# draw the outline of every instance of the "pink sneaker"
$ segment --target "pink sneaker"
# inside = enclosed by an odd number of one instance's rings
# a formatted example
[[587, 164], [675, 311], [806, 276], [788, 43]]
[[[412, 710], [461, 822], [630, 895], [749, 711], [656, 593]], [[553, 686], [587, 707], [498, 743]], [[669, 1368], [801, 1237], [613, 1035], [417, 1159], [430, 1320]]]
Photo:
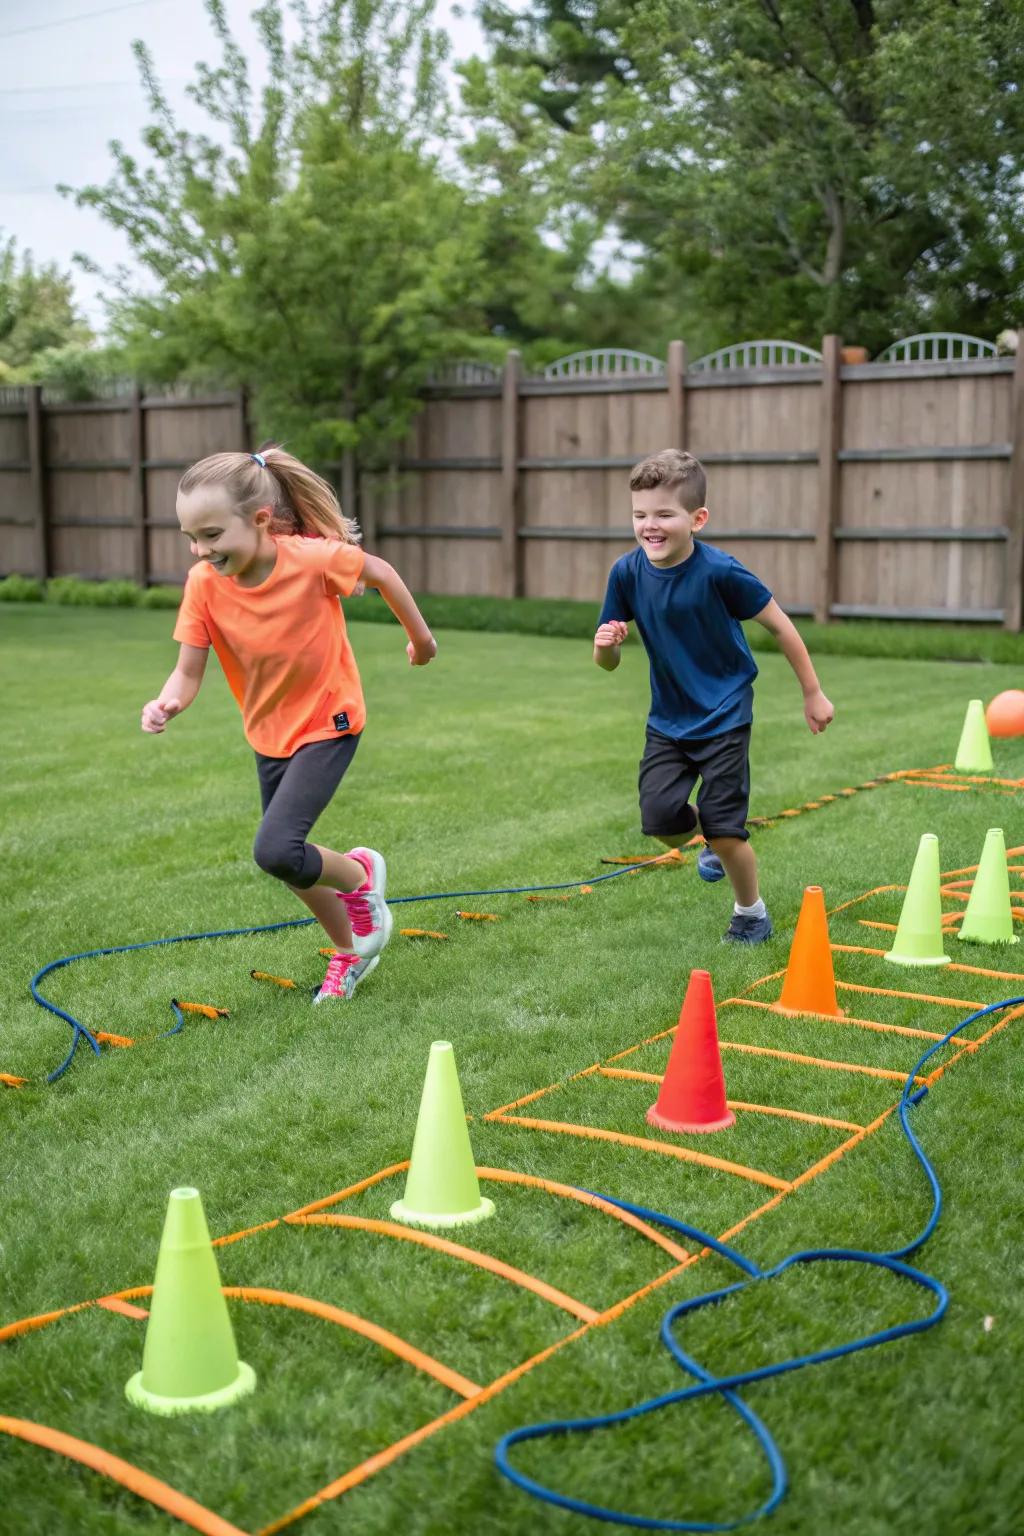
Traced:
[[386, 865], [382, 856], [373, 849], [358, 847], [350, 850], [346, 856], [359, 862], [366, 871], [367, 879], [354, 893], [338, 892], [339, 899], [344, 902], [353, 933], [353, 950], [361, 959], [378, 955], [390, 939], [393, 923], [393, 918], [384, 896], [386, 884]]
[[313, 1000], [314, 1004], [333, 999], [347, 1000], [351, 998], [356, 986], [379, 963], [376, 956], [363, 959], [352, 953], [336, 952], [329, 961], [324, 981]]

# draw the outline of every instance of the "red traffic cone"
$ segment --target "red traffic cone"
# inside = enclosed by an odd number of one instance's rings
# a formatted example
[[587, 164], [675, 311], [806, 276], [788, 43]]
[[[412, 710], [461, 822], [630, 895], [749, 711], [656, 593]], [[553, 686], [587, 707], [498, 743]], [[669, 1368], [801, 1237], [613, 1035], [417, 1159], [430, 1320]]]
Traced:
[[679, 1132], [711, 1132], [730, 1127], [735, 1121], [735, 1115], [727, 1108], [724, 1078], [718, 1042], [715, 1007], [710, 972], [694, 969], [691, 974], [675, 1037], [657, 1101], [647, 1112], [647, 1122], [664, 1130]]

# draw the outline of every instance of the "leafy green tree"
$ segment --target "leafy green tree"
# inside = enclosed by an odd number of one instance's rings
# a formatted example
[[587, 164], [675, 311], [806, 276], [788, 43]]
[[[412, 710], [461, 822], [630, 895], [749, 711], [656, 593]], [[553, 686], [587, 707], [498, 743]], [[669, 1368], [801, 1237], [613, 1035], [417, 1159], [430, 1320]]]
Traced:
[[56, 264], [37, 266], [29, 252], [18, 255], [16, 239], [12, 236], [0, 241], [0, 379], [16, 382], [34, 380], [36, 359], [47, 349], [87, 344], [91, 333], [75, 309], [72, 276], [60, 272]]
[[520, 174], [551, 178], [564, 205], [574, 202], [615, 228], [639, 258], [647, 292], [679, 293], [681, 327], [708, 343], [774, 333], [812, 342], [827, 328], [874, 347], [911, 328], [928, 324], [993, 334], [1024, 311], [1021, 172], [1024, 159], [1024, 10], [995, 0], [541, 0], [524, 13], [499, 0], [485, 0], [477, 7], [493, 51], [466, 71], [466, 98], [480, 119], [482, 142], [532, 150]]
[[268, 0], [254, 15], [270, 76], [257, 97], [245, 54], [230, 32], [222, 0], [207, 0], [207, 11], [223, 55], [218, 66], [201, 65], [190, 93], [214, 125], [210, 133], [192, 134], [180, 127], [160, 89], [153, 61], [141, 43], [135, 49], [154, 121], [145, 133], [146, 161], [114, 143], [115, 172], [105, 185], [82, 188], [76, 197], [122, 230], [149, 281], [146, 291], [121, 274], [112, 305], [112, 330], [140, 374], [151, 379], [216, 379], [249, 387], [258, 424], [306, 455], [325, 457], [361, 443], [367, 452], [401, 436], [417, 405], [417, 392], [434, 364], [479, 350], [475, 340], [484, 330], [484, 220], [444, 167], [450, 125], [442, 72], [447, 40], [431, 24], [433, 0], [328, 0], [315, 12], [297, 5], [298, 37], [289, 42], [278, 0]]

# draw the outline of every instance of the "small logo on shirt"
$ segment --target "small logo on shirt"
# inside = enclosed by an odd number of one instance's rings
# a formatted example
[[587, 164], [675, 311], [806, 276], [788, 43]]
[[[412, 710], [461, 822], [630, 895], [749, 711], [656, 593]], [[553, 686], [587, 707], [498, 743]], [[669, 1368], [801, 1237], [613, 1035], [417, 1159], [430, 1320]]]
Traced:
[[341, 731], [348, 731], [350, 728], [349, 716], [345, 711], [334, 714], [333, 719], [333, 723], [336, 730]]

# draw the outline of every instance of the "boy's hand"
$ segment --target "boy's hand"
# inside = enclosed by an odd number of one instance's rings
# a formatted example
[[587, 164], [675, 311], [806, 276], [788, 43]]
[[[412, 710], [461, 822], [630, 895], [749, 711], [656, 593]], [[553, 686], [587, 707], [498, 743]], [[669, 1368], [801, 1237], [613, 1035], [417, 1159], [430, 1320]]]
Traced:
[[594, 645], [599, 648], [618, 646], [624, 643], [628, 635], [628, 625], [624, 621], [612, 620], [598, 627], [594, 639]]
[[425, 640], [417, 641], [410, 640], [406, 648], [410, 663], [414, 666], [422, 666], [427, 664], [437, 655], [437, 646], [432, 636], [427, 636]]
[[804, 705], [805, 718], [812, 733], [817, 734], [825, 730], [834, 717], [834, 706], [819, 688], [816, 692], [805, 696]]
[[164, 730], [168, 721], [181, 711], [182, 706], [179, 700], [175, 699], [165, 701], [155, 700], [147, 702], [143, 707], [141, 718], [141, 728], [145, 733], [158, 734]]

